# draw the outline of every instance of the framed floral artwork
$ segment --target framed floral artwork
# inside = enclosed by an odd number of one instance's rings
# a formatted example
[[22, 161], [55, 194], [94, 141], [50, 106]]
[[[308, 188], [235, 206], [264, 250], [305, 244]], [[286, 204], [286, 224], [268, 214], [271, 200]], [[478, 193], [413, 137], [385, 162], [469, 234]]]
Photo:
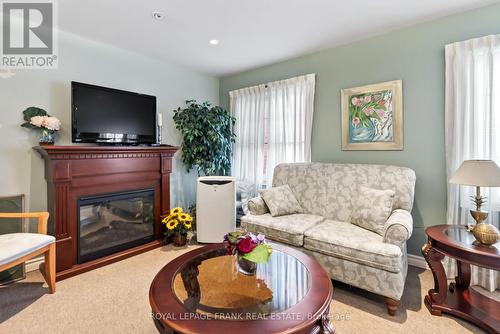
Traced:
[[403, 115], [402, 84], [401, 80], [386, 82], [341, 90], [342, 122], [342, 150], [403, 150]]

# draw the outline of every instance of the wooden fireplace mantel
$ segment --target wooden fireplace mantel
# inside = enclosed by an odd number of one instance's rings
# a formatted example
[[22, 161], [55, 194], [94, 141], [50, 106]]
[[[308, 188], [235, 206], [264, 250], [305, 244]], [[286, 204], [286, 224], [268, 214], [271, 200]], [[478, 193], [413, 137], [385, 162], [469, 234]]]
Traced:
[[[161, 246], [163, 232], [160, 219], [170, 211], [170, 174], [172, 170], [172, 158], [179, 147], [169, 146], [149, 147], [133, 146], [38, 146], [33, 148], [45, 159], [45, 177], [47, 182], [49, 221], [49, 225], [53, 227], [51, 233], [55, 235], [57, 255], [56, 278], [60, 280], [152, 249]], [[84, 263], [77, 263], [78, 200], [81, 197], [141, 189], [154, 189], [155, 241]]]

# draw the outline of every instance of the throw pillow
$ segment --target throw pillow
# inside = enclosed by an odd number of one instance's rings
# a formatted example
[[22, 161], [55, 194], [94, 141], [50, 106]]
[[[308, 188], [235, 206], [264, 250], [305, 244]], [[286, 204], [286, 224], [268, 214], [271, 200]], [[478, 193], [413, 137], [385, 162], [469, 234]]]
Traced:
[[276, 187], [261, 191], [261, 196], [264, 200], [269, 209], [270, 212], [273, 217], [278, 216], [287, 215], [297, 213], [301, 213], [302, 209], [295, 196], [292, 191], [288, 185], [284, 185], [282, 186]]
[[249, 212], [253, 215], [262, 215], [269, 212], [269, 209], [264, 201], [261, 197], [255, 197], [257, 198], [253, 198], [248, 201], [248, 208]]
[[395, 194], [395, 190], [382, 190], [369, 188], [364, 186], [360, 186], [358, 195], [353, 202], [352, 205], [353, 210], [351, 216], [351, 223], [372, 231], [383, 236], [385, 224], [391, 212]]

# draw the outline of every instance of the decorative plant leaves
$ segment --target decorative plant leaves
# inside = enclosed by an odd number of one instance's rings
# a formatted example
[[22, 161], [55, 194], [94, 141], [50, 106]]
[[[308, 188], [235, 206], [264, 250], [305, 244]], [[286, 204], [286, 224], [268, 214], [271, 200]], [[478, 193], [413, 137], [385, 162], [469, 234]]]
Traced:
[[268, 245], [264, 244], [261, 244], [257, 246], [251, 252], [243, 255], [242, 257], [247, 260], [252, 262], [259, 263], [265, 263], [268, 261], [270, 254], [270, 249]]
[[176, 128], [180, 131], [183, 137], [182, 150], [182, 159], [188, 171], [193, 167], [197, 169], [198, 174], [213, 175], [219, 174], [226, 175], [230, 173], [232, 149], [232, 145], [235, 141], [235, 135], [233, 131], [235, 120], [226, 110], [218, 106], [212, 106], [207, 102], [199, 104], [194, 100], [188, 100], [184, 109], [179, 108], [174, 111], [174, 120]]
[[228, 241], [233, 244], [236, 244], [239, 237], [243, 235], [243, 233], [241, 232], [231, 232], [229, 233], [228, 234]]
[[41, 108], [35, 107], [31, 106], [33, 107], [29, 107], [22, 112], [24, 116], [24, 120], [28, 122], [30, 121], [32, 117], [37, 116], [48, 116], [47, 112]]
[[393, 94], [389, 91], [381, 91], [379, 92], [362, 94], [350, 96], [349, 101], [349, 111], [351, 116], [351, 120], [357, 118], [361, 124], [366, 128], [369, 124], [371, 119], [381, 120], [381, 115], [383, 116], [387, 109], [387, 104], [390, 100]]
[[49, 116], [47, 112], [44, 110], [40, 108], [32, 106], [27, 108], [22, 112], [24, 121], [26, 121], [20, 126], [27, 128], [37, 128], [37, 127], [30, 123], [32, 117], [37, 116]]

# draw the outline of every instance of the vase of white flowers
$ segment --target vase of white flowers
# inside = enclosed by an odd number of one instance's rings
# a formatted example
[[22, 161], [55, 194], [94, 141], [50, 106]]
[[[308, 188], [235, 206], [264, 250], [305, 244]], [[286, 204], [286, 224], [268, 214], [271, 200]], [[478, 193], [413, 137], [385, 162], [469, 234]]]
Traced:
[[61, 123], [59, 119], [55, 117], [50, 116], [46, 111], [40, 108], [34, 107], [29, 107], [23, 111], [24, 119], [25, 122], [20, 126], [27, 128], [36, 129], [40, 131], [39, 144], [42, 145], [54, 145], [56, 137], [56, 133], [60, 130]]

